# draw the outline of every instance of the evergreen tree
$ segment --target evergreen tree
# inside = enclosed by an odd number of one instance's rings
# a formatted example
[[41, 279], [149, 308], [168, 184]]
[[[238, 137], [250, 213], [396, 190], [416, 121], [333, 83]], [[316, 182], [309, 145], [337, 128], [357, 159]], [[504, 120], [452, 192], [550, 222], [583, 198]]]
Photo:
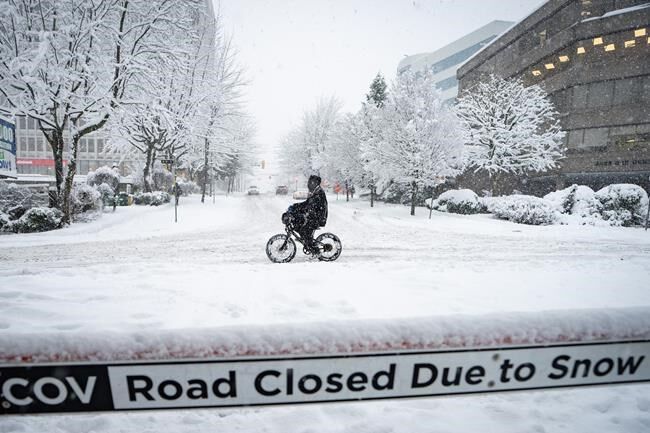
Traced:
[[371, 83], [370, 88], [370, 92], [366, 96], [367, 102], [372, 102], [376, 106], [380, 108], [383, 106], [387, 96], [387, 85], [381, 73], [378, 73]]

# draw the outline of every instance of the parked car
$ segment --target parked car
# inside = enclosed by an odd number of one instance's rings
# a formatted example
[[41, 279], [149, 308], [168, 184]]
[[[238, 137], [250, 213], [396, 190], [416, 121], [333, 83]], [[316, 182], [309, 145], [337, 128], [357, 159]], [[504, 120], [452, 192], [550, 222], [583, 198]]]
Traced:
[[288, 193], [288, 187], [283, 185], [281, 185], [276, 187], [276, 195], [287, 195]]
[[249, 186], [248, 193], [248, 195], [259, 195], [259, 191], [256, 186]]
[[296, 200], [303, 200], [308, 198], [309, 196], [309, 192], [306, 190], [298, 190], [293, 193], [293, 199]]

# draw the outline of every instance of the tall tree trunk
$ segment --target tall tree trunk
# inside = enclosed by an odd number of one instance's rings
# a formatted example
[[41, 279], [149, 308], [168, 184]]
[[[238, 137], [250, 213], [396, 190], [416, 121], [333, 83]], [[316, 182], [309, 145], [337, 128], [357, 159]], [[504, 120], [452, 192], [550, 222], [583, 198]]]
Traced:
[[370, 185], [370, 206], [373, 207], [374, 207], [375, 189], [374, 183]]
[[63, 224], [71, 224], [72, 215], [71, 200], [74, 177], [76, 173], [76, 163], [78, 150], [79, 136], [77, 135], [73, 135], [70, 151], [70, 159], [67, 168], [67, 172], [65, 178], [63, 193]]
[[500, 188], [499, 182], [500, 178], [498, 171], [497, 173], [492, 174], [490, 175], [491, 191], [492, 196], [498, 196], [500, 192], [499, 188]]
[[63, 201], [63, 195], [64, 175], [63, 152], [64, 148], [63, 133], [63, 129], [45, 130], [41, 129], [47, 140], [51, 148], [53, 157], [55, 173], [56, 191], [56, 200], [55, 207], [62, 209]]
[[145, 164], [143, 171], [143, 180], [145, 192], [152, 192], [150, 177], [154, 159], [155, 159], [155, 153], [154, 149], [152, 145], [147, 144], [147, 148]]
[[416, 182], [412, 182], [411, 187], [412, 187], [411, 200], [411, 206], [410, 215], [414, 216], [415, 214], [415, 210], [417, 191], [417, 186]]
[[346, 202], [349, 202], [349, 183], [347, 179], [345, 180], [346, 196]]
[[208, 166], [209, 162], [208, 158], [209, 154], [209, 142], [208, 138], [204, 138], [204, 162], [202, 186], [202, 194], [201, 203], [204, 203], [205, 199], [206, 191], [208, 176], [208, 171], [209, 167]]

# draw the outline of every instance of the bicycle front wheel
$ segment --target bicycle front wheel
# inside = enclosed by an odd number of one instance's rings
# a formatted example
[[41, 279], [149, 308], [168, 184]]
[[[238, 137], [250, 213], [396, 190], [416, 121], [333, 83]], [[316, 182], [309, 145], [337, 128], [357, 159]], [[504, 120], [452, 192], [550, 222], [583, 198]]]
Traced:
[[296, 256], [296, 246], [294, 241], [287, 234], [278, 234], [271, 237], [267, 243], [266, 250], [267, 257], [274, 263], [288, 263]]

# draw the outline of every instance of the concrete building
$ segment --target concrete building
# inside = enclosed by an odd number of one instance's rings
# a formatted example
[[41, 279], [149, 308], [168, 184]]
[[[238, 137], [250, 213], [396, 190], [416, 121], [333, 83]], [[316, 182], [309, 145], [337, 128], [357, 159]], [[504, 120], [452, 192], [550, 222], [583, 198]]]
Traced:
[[492, 21], [492, 22], [453, 42], [433, 52], [418, 54], [406, 57], [398, 64], [398, 74], [408, 70], [417, 71], [429, 70], [433, 75], [437, 87], [441, 90], [444, 100], [452, 100], [458, 95], [458, 85], [456, 74], [458, 66], [511, 26], [513, 22], [503, 21]]
[[[521, 77], [526, 85], [539, 84], [548, 92], [560, 114], [561, 125], [567, 133], [565, 140], [567, 151], [559, 169], [545, 173], [531, 173], [528, 177], [512, 179], [511, 188], [538, 194], [574, 183], [588, 185], [595, 189], [611, 183], [634, 183], [650, 190], [650, 47], [650, 3], [642, 0], [550, 0], [474, 55], [458, 69], [459, 90], [464, 91], [490, 74], [506, 77]], [[486, 177], [469, 175], [459, 178], [459, 184], [481, 190]]]

